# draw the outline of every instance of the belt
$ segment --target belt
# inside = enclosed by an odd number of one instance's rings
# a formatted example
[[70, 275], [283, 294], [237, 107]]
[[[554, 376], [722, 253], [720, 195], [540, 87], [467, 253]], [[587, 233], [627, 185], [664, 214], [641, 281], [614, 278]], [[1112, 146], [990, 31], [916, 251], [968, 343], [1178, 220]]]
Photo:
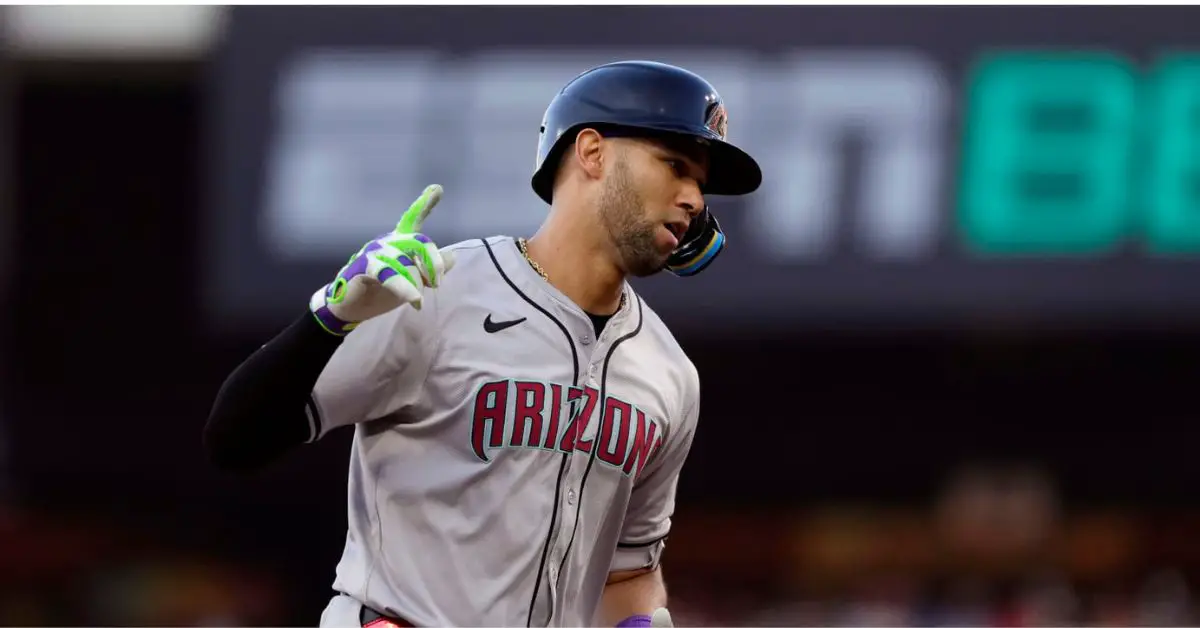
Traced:
[[363, 628], [416, 628], [413, 624], [403, 619], [397, 617], [385, 615], [365, 605], [361, 605], [360, 612], [360, 623]]

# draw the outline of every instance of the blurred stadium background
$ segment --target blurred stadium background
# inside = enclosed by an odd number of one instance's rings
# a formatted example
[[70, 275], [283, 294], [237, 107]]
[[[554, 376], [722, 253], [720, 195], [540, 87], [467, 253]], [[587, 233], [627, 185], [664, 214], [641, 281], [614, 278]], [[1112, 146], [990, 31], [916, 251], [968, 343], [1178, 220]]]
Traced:
[[0, 412], [0, 625], [313, 625], [326, 601], [344, 535], [346, 433], [334, 436], [252, 480], [224, 477], [206, 466], [199, 437], [214, 392], [228, 371], [297, 313], [364, 236], [386, 226], [427, 182], [448, 189], [431, 231], [440, 241], [533, 231], [544, 211], [528, 188], [541, 112], [558, 86], [588, 65], [645, 56], [686, 65], [710, 78], [731, 102], [731, 136], [763, 161], [768, 184], [741, 202], [713, 199], [733, 247], [702, 279], [640, 282], [698, 364], [706, 393], [702, 429], [682, 481], [676, 530], [664, 559], [678, 620], [687, 625], [956, 626], [1193, 625], [1200, 554], [1196, 401], [1200, 387], [1200, 10], [1184, 7], [1035, 8], [765, 7], [256, 7], [5, 7], [0, 15], [0, 270], [3, 325]]

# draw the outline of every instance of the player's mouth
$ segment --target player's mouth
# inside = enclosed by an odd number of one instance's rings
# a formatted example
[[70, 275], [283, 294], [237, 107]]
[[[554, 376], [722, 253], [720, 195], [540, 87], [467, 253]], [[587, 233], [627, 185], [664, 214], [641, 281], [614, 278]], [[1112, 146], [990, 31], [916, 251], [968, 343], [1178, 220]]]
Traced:
[[688, 228], [688, 222], [681, 220], [677, 220], [675, 221], [669, 221], [664, 223], [664, 226], [669, 233], [674, 237], [676, 247], [681, 242]]
[[669, 224], [663, 222], [660, 229], [656, 230], [656, 244], [664, 254], [674, 251], [679, 245], [679, 236], [675, 235], [674, 228]]

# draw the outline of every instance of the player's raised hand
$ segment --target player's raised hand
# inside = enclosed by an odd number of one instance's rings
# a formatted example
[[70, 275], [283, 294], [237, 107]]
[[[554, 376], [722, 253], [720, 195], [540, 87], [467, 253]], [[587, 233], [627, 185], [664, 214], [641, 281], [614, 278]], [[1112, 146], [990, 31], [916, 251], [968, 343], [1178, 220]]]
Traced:
[[370, 241], [352, 256], [333, 281], [315, 292], [310, 301], [310, 309], [323, 327], [335, 335], [345, 335], [362, 322], [406, 304], [421, 309], [423, 287], [437, 288], [442, 277], [453, 268], [454, 261], [451, 251], [442, 251], [426, 236], [421, 233], [422, 225], [442, 196], [442, 186], [429, 185], [403, 214], [395, 229]]

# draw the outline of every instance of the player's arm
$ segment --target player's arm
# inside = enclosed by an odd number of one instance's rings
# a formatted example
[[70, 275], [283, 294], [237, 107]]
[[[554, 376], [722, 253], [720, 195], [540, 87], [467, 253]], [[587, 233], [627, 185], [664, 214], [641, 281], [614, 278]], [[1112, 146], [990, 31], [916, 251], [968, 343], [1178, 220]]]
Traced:
[[203, 442], [211, 463], [225, 470], [248, 470], [266, 465], [297, 445], [311, 440], [313, 430], [310, 394], [320, 374], [343, 340], [324, 331], [308, 310], [284, 330], [241, 363], [224, 381], [215, 399], [203, 432]]
[[667, 593], [661, 567], [611, 573], [604, 590], [601, 604], [602, 620], [601, 625], [623, 628], [632, 628], [652, 625], [651, 617], [656, 610], [667, 607]]
[[609, 626], [670, 626], [670, 618], [665, 609], [667, 605], [667, 592], [660, 564], [661, 558], [671, 526], [679, 477], [692, 445], [697, 424], [699, 403], [698, 380], [693, 372], [692, 394], [688, 395], [687, 409], [673, 425], [670, 433], [655, 458], [648, 462], [635, 482], [619, 541], [601, 603], [602, 623]]
[[394, 231], [370, 242], [356, 253], [331, 283], [314, 293], [308, 309], [279, 334], [239, 365], [227, 378], [217, 394], [204, 431], [204, 445], [214, 465], [228, 470], [248, 470], [265, 466], [294, 447], [317, 439], [334, 428], [383, 416], [408, 403], [427, 372], [436, 339], [437, 301], [422, 294], [421, 287], [436, 287], [440, 278], [453, 267], [453, 257], [418, 233], [421, 224], [440, 197], [441, 187], [431, 185], [410, 207]]

